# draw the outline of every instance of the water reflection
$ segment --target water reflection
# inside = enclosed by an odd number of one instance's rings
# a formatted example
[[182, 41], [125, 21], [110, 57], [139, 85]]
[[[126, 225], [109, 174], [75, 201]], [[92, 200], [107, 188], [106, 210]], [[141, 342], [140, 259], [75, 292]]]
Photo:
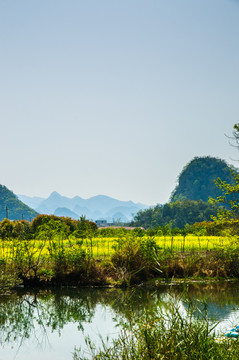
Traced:
[[[108, 336], [112, 337], [117, 335], [117, 325], [132, 322], [145, 315], [147, 311], [157, 314], [158, 309], [167, 306], [169, 296], [174, 296], [182, 304], [182, 308], [186, 309], [188, 305], [188, 299], [198, 299], [199, 308], [203, 302], [207, 304], [209, 318], [225, 323], [226, 320], [236, 321], [239, 305], [239, 284], [226, 282], [220, 283], [181, 285], [175, 286], [162, 286], [153, 290], [139, 288], [132, 290], [86, 288], [82, 289], [59, 289], [35, 290], [27, 291], [20, 289], [10, 295], [0, 297], [0, 360], [14, 359], [18, 360], [31, 358], [48, 360], [72, 359], [72, 353], [75, 347], [84, 346], [84, 339], [87, 335], [97, 341], [100, 334], [104, 339]], [[186, 292], [187, 301], [185, 297]]]
[[[219, 282], [204, 284], [191, 284], [184, 286], [186, 289], [187, 298], [192, 300], [198, 299], [198, 305], [199, 309], [203, 309], [206, 304], [209, 320], [220, 322], [229, 319], [232, 314], [236, 315], [235, 312], [239, 307], [239, 284], [234, 282]], [[183, 291], [183, 286], [175, 288], [175, 292], [179, 294]], [[186, 303], [184, 307], [187, 307]]]

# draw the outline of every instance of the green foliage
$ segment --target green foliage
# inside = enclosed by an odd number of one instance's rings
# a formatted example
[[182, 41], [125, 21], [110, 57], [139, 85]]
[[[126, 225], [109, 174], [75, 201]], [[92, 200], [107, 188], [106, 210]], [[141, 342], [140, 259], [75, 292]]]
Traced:
[[[5, 274], [11, 268], [16, 276], [26, 283], [31, 283], [37, 285], [42, 281], [52, 281], [53, 278], [59, 283], [63, 283], [68, 276], [70, 282], [74, 277], [74, 283], [87, 279], [94, 270], [97, 274], [96, 267], [91, 260], [91, 252], [85, 250], [82, 246], [83, 241], [86, 237], [90, 238], [95, 235], [97, 228], [96, 224], [83, 218], [77, 221], [69, 218], [59, 217], [52, 215], [39, 215], [30, 223], [24, 220], [16, 221], [11, 221], [5, 218], [0, 224], [0, 238], [2, 239], [1, 250], [2, 257], [7, 260]], [[63, 241], [68, 239], [67, 246]], [[72, 243], [70, 239], [78, 239]]]
[[12, 224], [14, 223], [7, 219], [5, 219], [1, 222], [0, 223], [0, 235], [2, 239], [4, 239], [11, 238], [13, 234], [14, 225]]
[[186, 226], [186, 224], [192, 225], [196, 222], [206, 221], [210, 220], [212, 215], [216, 216], [217, 212], [217, 206], [210, 204], [204, 202], [200, 200], [198, 201], [184, 200], [182, 201], [178, 201], [163, 205], [162, 206], [158, 205], [152, 208], [139, 211], [134, 218], [134, 221], [130, 224], [136, 226], [141, 226], [145, 228], [149, 228], [168, 227], [163, 230], [168, 232], [171, 228], [182, 228]]
[[76, 238], [80, 238], [85, 239], [83, 238], [91, 237], [94, 235], [95, 235], [97, 229], [97, 225], [94, 223], [85, 219], [86, 218], [82, 216], [76, 223], [76, 229], [73, 234]]
[[21, 280], [15, 270], [12, 266], [8, 266], [6, 262], [2, 259], [1, 258], [0, 265], [0, 295], [3, 293], [7, 292], [10, 288], [14, 288], [15, 287], [21, 283]]
[[238, 236], [239, 234], [239, 219], [228, 219], [228, 218], [224, 216], [224, 212], [222, 215], [220, 212], [218, 217], [213, 217], [214, 221], [206, 222], [206, 221], [199, 223], [195, 223], [191, 228], [191, 233], [195, 234], [213, 236]]
[[177, 201], [181, 201], [185, 199], [196, 200], [202, 200], [206, 203], [210, 197], [216, 198], [222, 195], [222, 192], [220, 188], [216, 186], [214, 180], [218, 178], [222, 179], [222, 181], [225, 181], [230, 184], [234, 184], [234, 178], [232, 175], [231, 170], [236, 172], [233, 166], [229, 165], [223, 160], [211, 157], [195, 157], [191, 162], [186, 165], [179, 176], [178, 180], [178, 184], [172, 194], [170, 200], [172, 202]]
[[44, 258], [42, 255], [45, 246], [45, 242], [41, 243], [40, 247], [36, 245], [35, 240], [34, 242], [24, 239], [16, 239], [10, 243], [10, 249], [9, 260], [14, 272], [18, 278], [22, 280], [26, 279], [32, 281], [39, 281], [39, 273], [44, 263]]
[[35, 217], [37, 216], [37, 211], [33, 210], [19, 200], [18, 199], [16, 195], [6, 187], [2, 185], [0, 185], [0, 221], [7, 217], [12, 220], [18, 220], [22, 219], [31, 220]]
[[228, 183], [227, 181], [223, 181], [221, 178], [217, 178], [215, 181], [216, 186], [222, 191], [222, 195], [217, 197], [216, 199], [210, 198], [209, 202], [210, 201], [213, 204], [219, 204], [224, 206], [218, 213], [218, 217], [213, 219], [219, 221], [223, 221], [231, 219], [238, 219], [239, 217], [239, 174], [234, 171], [231, 171], [232, 176], [234, 180], [232, 184]]
[[35, 237], [35, 238], [43, 240], [51, 240], [56, 238], [59, 239], [63, 239], [67, 238], [68, 233], [68, 229], [66, 225], [61, 221], [59, 219], [55, 220], [51, 219], [47, 222], [43, 223], [36, 228]]
[[122, 237], [128, 234], [131, 230], [128, 230], [122, 227], [123, 228], [118, 228], [111, 227], [107, 228], [99, 228], [98, 231], [98, 236], [103, 237]]
[[27, 239], [31, 238], [31, 236], [30, 223], [24, 220], [12, 221], [8, 219], [4, 219], [4, 220], [0, 222], [0, 238], [3, 239], [19, 238], [20, 239]]
[[68, 217], [60, 217], [53, 215], [38, 215], [31, 223], [31, 228], [32, 236], [39, 238], [41, 232], [43, 236], [52, 238], [57, 235], [57, 236], [62, 235], [64, 238], [72, 236], [76, 238], [84, 238], [96, 235], [95, 234], [97, 229], [97, 225], [93, 222], [87, 220], [83, 217], [79, 220], [74, 220]]
[[134, 236], [129, 236], [124, 238], [118, 239], [115, 246], [115, 251], [111, 258], [112, 263], [115, 269], [115, 273], [116, 279], [121, 281], [121, 284], [129, 286], [133, 283], [139, 282], [148, 277], [154, 272], [160, 272], [160, 265], [158, 261], [158, 256], [159, 248], [156, 243], [154, 239], [150, 237], [138, 238]]
[[[238, 265], [238, 253], [228, 254], [228, 261], [223, 257], [216, 259], [208, 256], [212, 248], [215, 255], [217, 251], [232, 242], [235, 248], [235, 239], [227, 236], [227, 228], [224, 227], [225, 223], [199, 223], [193, 226], [186, 225], [184, 230], [174, 226], [178, 224], [171, 219], [167, 225], [150, 227], [147, 231], [139, 228], [133, 230], [119, 229], [108, 229], [97, 231], [96, 225], [82, 218], [78, 221], [67, 218], [45, 215], [39, 215], [31, 223], [22, 220], [13, 222], [7, 219], [0, 222], [0, 235], [1, 239], [0, 250], [1, 259], [4, 265], [1, 277], [4, 284], [8, 274], [13, 274], [16, 279], [21, 279], [25, 285], [56, 284], [74, 285], [85, 284], [101, 284], [112, 283], [127, 286], [144, 281], [156, 276], [169, 277], [208, 276], [220, 276], [224, 277], [239, 276], [235, 269]], [[157, 206], [157, 217], [160, 212], [168, 219], [173, 214], [176, 220], [181, 220], [180, 216], [192, 216], [195, 220], [194, 205], [207, 209], [208, 205], [202, 202], [192, 202], [186, 200], [182, 202], [175, 202], [161, 208]], [[215, 232], [224, 234], [226, 237], [223, 243], [223, 238], [209, 246], [210, 239], [200, 239], [200, 237], [210, 233], [214, 236]], [[227, 227], [233, 228], [233, 233], [238, 234], [239, 220], [228, 220]], [[197, 254], [186, 254], [191, 249], [198, 252]], [[109, 237], [105, 239], [101, 237], [102, 232]], [[193, 232], [198, 236], [187, 236]], [[177, 234], [181, 234], [180, 239], [176, 240]], [[206, 254], [199, 252], [204, 249]]]
[[31, 231], [30, 224], [28, 221], [24, 220], [17, 220], [19, 221], [14, 221], [13, 224], [14, 227], [12, 233], [13, 238], [24, 239], [30, 239], [31, 237]]
[[39, 233], [43, 231], [45, 231], [45, 235], [46, 237], [48, 232], [50, 237], [53, 237], [55, 233], [56, 234], [57, 234], [62, 231], [62, 233], [63, 231], [65, 236], [69, 236], [76, 228], [76, 221], [69, 218], [60, 217], [53, 215], [38, 215], [31, 223], [31, 231], [34, 238], [34, 236], [39, 238]]
[[80, 243], [67, 249], [64, 247], [63, 243], [58, 243], [54, 240], [51, 244], [52, 249], [50, 251], [50, 258], [52, 262], [53, 274], [57, 281], [60, 282], [70, 275], [72, 278], [72, 274], [78, 278], [78, 282], [82, 280], [82, 277], [87, 277], [87, 265], [89, 258], [86, 253], [86, 252], [82, 247]]

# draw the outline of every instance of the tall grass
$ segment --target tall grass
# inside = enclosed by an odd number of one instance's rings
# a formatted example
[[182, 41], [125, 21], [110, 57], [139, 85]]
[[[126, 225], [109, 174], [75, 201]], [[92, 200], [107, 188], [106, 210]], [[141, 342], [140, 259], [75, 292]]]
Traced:
[[[53, 242], [64, 246], [65, 252], [73, 246], [78, 246], [80, 240], [82, 248], [88, 253], [91, 253], [92, 256], [96, 258], [106, 258], [110, 256], [114, 253], [116, 244], [118, 244], [119, 240], [124, 241], [134, 238], [130, 235], [126, 235], [122, 238], [112, 237], [97, 237], [81, 239], [73, 238], [59, 240], [57, 237], [54, 239], [41, 239], [27, 240], [35, 250], [36, 256], [38, 256], [37, 251], [47, 256], [49, 255], [49, 251]], [[230, 237], [208, 236], [201, 236], [190, 235], [186, 236], [160, 236], [152, 237], [161, 250], [167, 250], [179, 252], [194, 251], [207, 251], [224, 249], [233, 244], [233, 248], [239, 247], [238, 240]], [[18, 239], [9, 239], [1, 240], [0, 238], [0, 259], [11, 257], [14, 244], [19, 243]], [[149, 238], [145, 236], [139, 238], [145, 240]], [[19, 239], [21, 241], [25, 241], [20, 239]]]
[[205, 305], [203, 312], [193, 303], [188, 303], [186, 314], [182, 312], [175, 298], [174, 300], [168, 303], [166, 311], [159, 310], [157, 314], [153, 311], [145, 310], [145, 314], [141, 319], [137, 319], [136, 322], [125, 325], [119, 337], [110, 344], [102, 343], [101, 349], [97, 349], [89, 339], [86, 339], [89, 348], [88, 355], [76, 349], [74, 355], [74, 360], [84, 360], [88, 359], [101, 360], [149, 360], [153, 359], [170, 360], [213, 360], [238, 359], [239, 344], [235, 341], [227, 341], [217, 342], [215, 338], [215, 328], [216, 324], [211, 324], [207, 316], [207, 309]]
[[235, 243], [236, 241], [230, 237], [214, 236], [202, 236], [190, 235], [184, 236], [180, 235], [174, 236], [156, 236], [155, 239], [156, 243], [164, 250], [179, 251], [183, 252], [186, 251], [205, 251], [216, 250], [229, 246], [234, 242]]
[[70, 238], [66, 239], [61, 236], [48, 237], [44, 236], [34, 239], [7, 238], [0, 240], [0, 263], [4, 264], [1, 268], [1, 273], [11, 273], [24, 281], [43, 282], [47, 283], [58, 282], [75, 285], [86, 284], [114, 284], [127, 286], [147, 280], [153, 277], [179, 277], [183, 278], [192, 276], [209, 277], [239, 277], [239, 246], [236, 238], [224, 237], [173, 236], [167, 237], [137, 236], [131, 232], [118, 237], [110, 237]]

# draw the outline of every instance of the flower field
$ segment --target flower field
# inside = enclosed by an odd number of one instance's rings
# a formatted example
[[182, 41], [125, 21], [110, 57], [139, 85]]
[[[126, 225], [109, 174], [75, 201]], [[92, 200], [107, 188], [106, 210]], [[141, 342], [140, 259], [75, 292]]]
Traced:
[[[236, 241], [230, 237], [214, 236], [201, 236], [189, 235], [187, 236], [158, 236], [154, 237], [154, 239], [161, 250], [182, 251], [204, 251], [217, 250], [221, 249], [225, 247], [232, 246], [233, 243], [236, 244]], [[114, 251], [114, 247], [119, 239], [115, 237], [96, 237], [91, 240], [85, 238], [82, 246], [89, 251], [92, 251], [92, 255], [96, 257], [106, 256], [110, 256]]]
[[[116, 246], [120, 240], [122, 242], [127, 239], [130, 235], [123, 237], [97, 237], [81, 239], [64, 239], [64, 240], [57, 238], [49, 240], [15, 240], [0, 240], [0, 259], [12, 259], [21, 252], [23, 256], [25, 251], [25, 256], [40, 257], [38, 256], [47, 257], [58, 247], [64, 248], [65, 253], [77, 251], [80, 248], [84, 250], [94, 258], [106, 258], [110, 256], [114, 253], [115, 246]], [[214, 236], [201, 236], [189, 235], [187, 236], [157, 236], [153, 238], [161, 251], [170, 250], [174, 252], [202, 251], [219, 250], [234, 245], [234, 248], [238, 246], [236, 240], [230, 237]]]

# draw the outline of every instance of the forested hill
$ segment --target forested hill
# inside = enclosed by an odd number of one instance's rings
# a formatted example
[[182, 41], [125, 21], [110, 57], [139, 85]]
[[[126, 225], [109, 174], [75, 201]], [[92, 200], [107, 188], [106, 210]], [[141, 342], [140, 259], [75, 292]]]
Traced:
[[218, 178], [228, 183], [233, 184], [235, 181], [231, 173], [231, 170], [238, 172], [234, 167], [229, 165], [223, 160], [209, 156], [207, 157], [195, 157], [191, 162], [186, 165], [179, 176], [177, 185], [171, 196], [169, 203], [164, 205], [158, 205], [149, 209], [139, 211], [134, 218], [132, 225], [137, 226], [142, 226], [146, 228], [152, 227], [153, 228], [170, 224], [172, 228], [177, 227], [182, 228], [187, 224], [191, 225], [197, 222], [207, 221], [211, 220], [211, 215], [215, 216], [217, 213], [217, 207], [208, 203], [209, 197], [216, 198], [222, 194], [222, 191], [216, 186], [214, 181]]
[[0, 221], [7, 217], [11, 220], [19, 220], [24, 219], [29, 221], [31, 220], [38, 215], [38, 213], [20, 201], [15, 194], [6, 187], [2, 185], [0, 185]]
[[206, 202], [208, 201], [209, 197], [215, 198], [222, 195], [221, 189], [217, 188], [214, 182], [218, 177], [222, 180], [232, 184], [234, 181], [230, 169], [237, 170], [232, 166], [227, 164], [224, 160], [207, 156], [209, 157], [196, 157], [190, 162], [186, 165], [179, 176], [177, 185], [170, 198], [170, 202], [181, 201], [185, 199], [194, 200], [202, 200]]
[[187, 224], [192, 225], [196, 222], [209, 221], [211, 220], [211, 215], [216, 216], [217, 212], [217, 206], [201, 201], [184, 200], [182, 201], [178, 201], [163, 205], [157, 205], [154, 207], [144, 210], [139, 211], [134, 218], [134, 221], [130, 224], [133, 226], [141, 226], [145, 228], [155, 228], [164, 226], [169, 225], [173, 228], [183, 228]]

